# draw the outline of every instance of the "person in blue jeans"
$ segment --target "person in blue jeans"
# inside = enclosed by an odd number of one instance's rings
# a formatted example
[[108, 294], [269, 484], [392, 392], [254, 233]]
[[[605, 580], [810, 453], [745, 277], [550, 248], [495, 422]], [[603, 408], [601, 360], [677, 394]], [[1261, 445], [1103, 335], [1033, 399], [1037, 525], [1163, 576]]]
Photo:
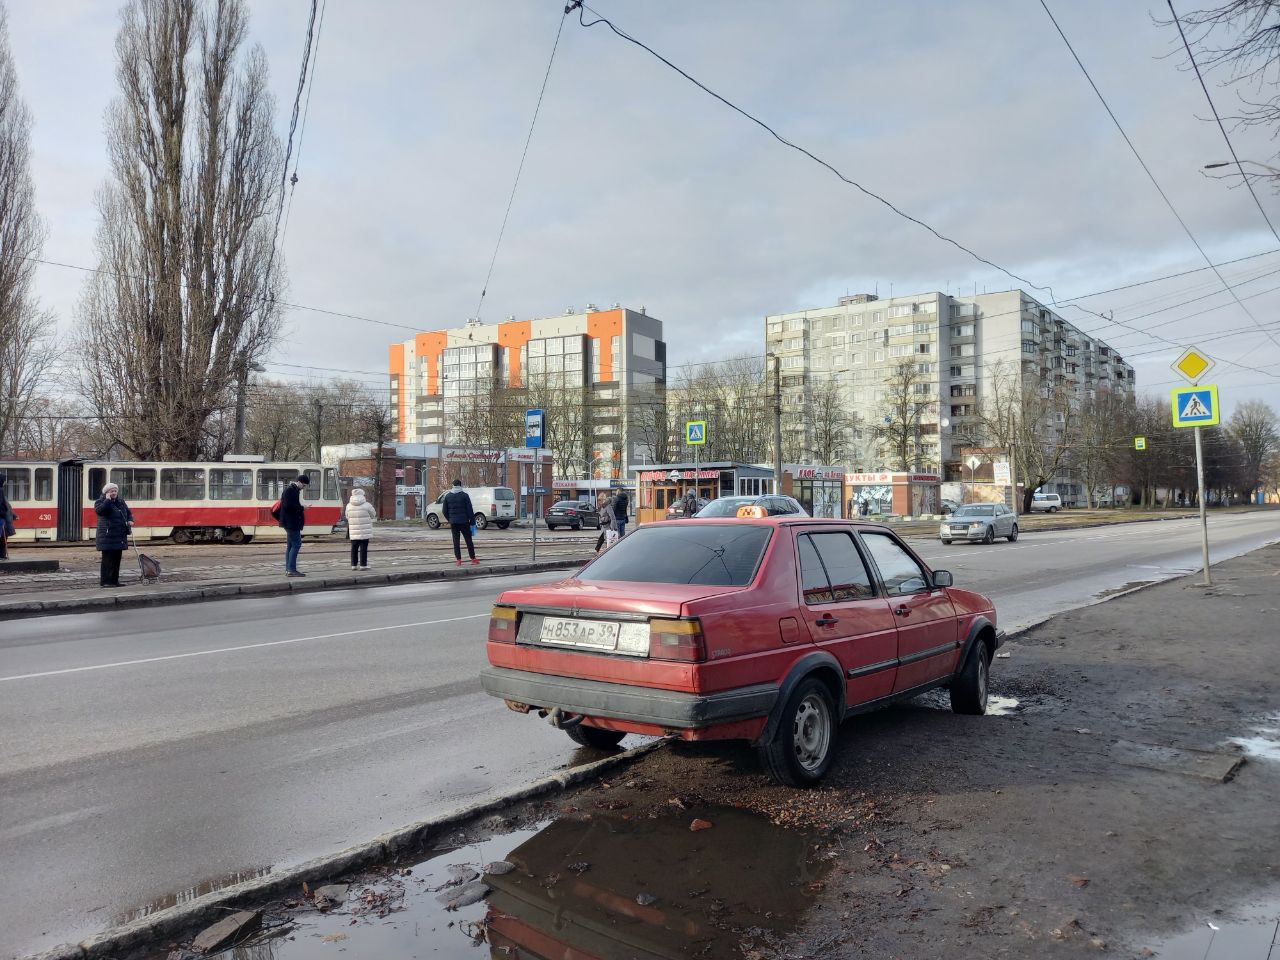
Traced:
[[304, 514], [305, 509], [301, 501], [302, 490], [309, 486], [309, 478], [304, 474], [299, 474], [282, 492], [279, 516], [279, 524], [286, 532], [285, 577], [302, 577], [306, 575], [297, 570], [297, 561], [302, 542], [302, 533], [305, 525]]
[[615, 517], [617, 534], [620, 540], [625, 535], [625, 530], [628, 519], [629, 498], [626, 490], [620, 490], [613, 500], [613, 510]]

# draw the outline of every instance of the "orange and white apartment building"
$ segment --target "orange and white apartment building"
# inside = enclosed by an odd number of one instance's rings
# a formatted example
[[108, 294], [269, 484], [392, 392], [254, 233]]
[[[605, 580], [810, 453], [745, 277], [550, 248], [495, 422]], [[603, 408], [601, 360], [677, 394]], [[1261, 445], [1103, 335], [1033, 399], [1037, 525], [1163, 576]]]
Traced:
[[473, 397], [505, 390], [504, 403], [523, 405], [522, 394], [570, 396], [580, 391], [586, 416], [584, 434], [571, 450], [553, 450], [559, 474], [600, 479], [626, 478], [629, 465], [653, 458], [639, 427], [641, 407], [664, 402], [667, 364], [662, 322], [644, 312], [617, 306], [602, 310], [590, 303], [584, 312], [569, 308], [562, 316], [486, 324], [472, 320], [462, 327], [425, 332], [390, 347], [390, 374], [394, 435], [404, 443], [459, 444], [467, 439], [457, 434], [455, 414]]

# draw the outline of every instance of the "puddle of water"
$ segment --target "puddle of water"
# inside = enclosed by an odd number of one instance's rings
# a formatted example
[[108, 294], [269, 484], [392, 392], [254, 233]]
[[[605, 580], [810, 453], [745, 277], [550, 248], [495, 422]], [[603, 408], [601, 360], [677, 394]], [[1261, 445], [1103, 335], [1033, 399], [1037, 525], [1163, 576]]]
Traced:
[[[480, 957], [676, 958], [685, 956], [721, 960], [738, 960], [751, 949], [768, 947], [795, 928], [817, 894], [810, 886], [823, 878], [830, 864], [812, 854], [813, 837], [805, 832], [778, 828], [756, 814], [729, 808], [709, 808], [653, 819], [630, 820], [611, 814], [554, 820], [538, 829], [512, 832], [445, 852], [411, 866], [409, 875], [362, 876], [370, 882], [352, 884], [345, 905], [324, 915], [307, 908], [287, 918], [294, 926], [271, 931], [273, 936], [220, 955], [231, 960], [299, 960], [401, 957], [476, 960]], [[439, 900], [442, 886], [459, 875], [449, 869], [465, 862], [489, 888], [488, 898], [449, 912]], [[381, 918], [363, 912], [365, 904], [387, 894], [393, 911]], [[497, 860], [513, 865], [509, 872], [484, 871]], [[690, 831], [694, 817], [711, 822], [712, 828]]]
[[1245, 912], [1246, 919], [1239, 922], [1226, 922], [1215, 919], [1203, 922], [1197, 929], [1173, 938], [1150, 948], [1160, 960], [1267, 960], [1280, 954], [1280, 900]]
[[[1017, 698], [1008, 696], [1000, 696], [993, 694], [989, 694], [988, 701], [987, 716], [1008, 716], [1021, 714], [1026, 710], [1026, 706]], [[951, 711], [950, 694], [944, 690], [933, 690], [920, 695], [908, 701], [916, 705], [927, 708]]]
[[988, 695], [987, 716], [1006, 716], [1022, 712], [1023, 708], [1021, 702], [1016, 698], [1012, 697]]
[[116, 916], [112, 921], [111, 926], [121, 925], [148, 916], [177, 905], [187, 903], [201, 896], [241, 882], [265, 876], [273, 869], [268, 866], [250, 868], [205, 879], [181, 891], [168, 894], [126, 911]]
[[1227, 743], [1238, 746], [1248, 757], [1273, 761], [1280, 761], [1280, 712], [1267, 717], [1264, 723], [1251, 728], [1255, 736], [1231, 738]]

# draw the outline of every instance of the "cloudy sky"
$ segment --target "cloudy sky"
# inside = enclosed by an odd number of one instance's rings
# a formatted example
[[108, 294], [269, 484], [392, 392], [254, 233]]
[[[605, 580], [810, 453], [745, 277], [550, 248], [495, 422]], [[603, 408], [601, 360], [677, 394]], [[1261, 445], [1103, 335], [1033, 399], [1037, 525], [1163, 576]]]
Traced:
[[[592, 0], [593, 8], [859, 182], [996, 263], [1068, 298], [1205, 265], [1126, 147], [1037, 1], [760, 3], [755, 0]], [[620, 302], [664, 319], [672, 364], [762, 349], [764, 314], [829, 304], [845, 292], [1004, 289], [1016, 284], [847, 186], [601, 26], [583, 30], [574, 16], [567, 23], [482, 317], [487, 321], [559, 314], [567, 307]], [[296, 192], [284, 241], [291, 302], [422, 329], [456, 326], [473, 316], [562, 8], [562, 0], [327, 0]], [[1167, 194], [1215, 263], [1280, 248], [1247, 192], [1201, 174], [1199, 167], [1227, 155], [1194, 76], [1180, 69], [1175, 32], [1154, 22], [1164, 5], [1093, 0], [1049, 0], [1064, 30]], [[113, 49], [119, 6], [111, 0], [8, 0], [10, 38], [24, 94], [35, 115], [33, 171], [49, 232], [46, 259], [93, 266], [94, 192], [106, 177], [101, 118], [115, 91]], [[1258, 329], [1209, 271], [1080, 302], [1181, 344], [1200, 341], [1217, 358], [1226, 406], [1252, 395], [1280, 404], [1280, 348]], [[325, 378], [343, 369], [384, 388], [388, 345], [411, 331], [294, 309], [272, 360], [271, 375]], [[250, 0], [252, 38], [268, 52], [283, 135], [300, 64], [308, 5], [304, 0]], [[1140, 389], [1165, 392], [1176, 348], [1066, 307], [1062, 315], [1117, 347], [1136, 366]], [[1274, 322], [1280, 299], [1280, 251], [1221, 268], [1260, 323]], [[42, 265], [38, 292], [69, 331], [84, 274]], [[1268, 162], [1276, 146], [1265, 133], [1239, 132], [1232, 135], [1241, 156]], [[1224, 114], [1236, 107], [1235, 92], [1210, 86]], [[1266, 212], [1280, 225], [1280, 201], [1261, 187]]]

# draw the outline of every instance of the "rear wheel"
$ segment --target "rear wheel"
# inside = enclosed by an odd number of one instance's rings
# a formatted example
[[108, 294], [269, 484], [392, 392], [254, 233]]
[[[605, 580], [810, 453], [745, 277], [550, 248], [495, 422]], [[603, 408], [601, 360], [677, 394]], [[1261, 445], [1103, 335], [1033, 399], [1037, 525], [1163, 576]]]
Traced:
[[440, 518], [436, 514], [432, 513], [427, 515], [426, 519], [426, 523], [429, 528], [434, 530], [439, 528], [441, 524]]
[[986, 644], [979, 639], [973, 646], [962, 670], [950, 687], [950, 698], [953, 711], [961, 714], [982, 715], [986, 712], [988, 700], [988, 690], [989, 654]]
[[488, 519], [484, 513], [476, 513], [474, 517], [474, 524], [478, 531], [486, 528], [488, 524]]
[[817, 783], [827, 772], [833, 759], [836, 730], [835, 708], [830, 692], [818, 678], [811, 676], [801, 681], [789, 697], [772, 738], [758, 749], [761, 764], [775, 781], [789, 786], [810, 786]]
[[557, 529], [556, 526], [548, 522], [546, 525], [547, 531], [553, 531]]
[[1056, 513], [1058, 511], [1058, 507], [1054, 506], [1049, 507], [1049, 508], [1048, 512], [1052, 513]]
[[1014, 524], [1011, 530], [1011, 532], [1007, 539], [1010, 542], [1016, 542], [1018, 538], [1019, 534], [1019, 529], [1017, 525], [1018, 524]]
[[504, 530], [508, 529], [510, 525], [510, 521], [496, 521], [496, 524], [499, 529]]
[[995, 538], [993, 525], [987, 525], [984, 535], [981, 543], [989, 545], [994, 543]]
[[248, 539], [242, 528], [230, 528], [225, 532], [223, 540], [227, 543], [235, 545], [240, 545], [246, 543]]
[[576, 725], [564, 728], [566, 733], [572, 740], [580, 745], [597, 749], [612, 749], [617, 747], [626, 734], [621, 732], [586, 726], [581, 723]]
[[174, 544], [185, 545], [189, 544], [194, 540], [190, 530], [185, 528], [175, 528], [171, 534], [171, 538]]

